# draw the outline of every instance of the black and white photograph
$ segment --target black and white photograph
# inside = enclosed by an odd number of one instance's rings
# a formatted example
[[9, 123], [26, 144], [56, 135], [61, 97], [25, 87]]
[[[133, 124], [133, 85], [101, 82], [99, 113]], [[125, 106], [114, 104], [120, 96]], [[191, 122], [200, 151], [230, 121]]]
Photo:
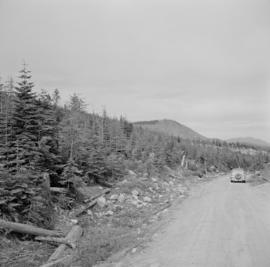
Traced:
[[0, 267], [270, 267], [270, 0], [0, 0]]

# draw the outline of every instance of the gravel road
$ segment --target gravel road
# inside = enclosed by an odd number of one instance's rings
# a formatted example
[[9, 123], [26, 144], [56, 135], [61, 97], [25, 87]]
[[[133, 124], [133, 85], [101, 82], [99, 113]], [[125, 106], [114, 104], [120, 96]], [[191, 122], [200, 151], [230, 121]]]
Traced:
[[196, 266], [203, 267], [270, 267], [270, 184], [267, 183], [259, 186], [251, 186], [249, 183], [243, 184], [230, 183], [228, 176], [224, 176], [215, 180], [197, 187], [187, 199], [176, 209], [171, 222], [159, 232], [155, 234], [152, 241], [147, 244], [146, 248], [136, 253], [127, 255], [121, 262], [109, 266], [126, 267], [130, 266], [141, 267], [192, 267]]

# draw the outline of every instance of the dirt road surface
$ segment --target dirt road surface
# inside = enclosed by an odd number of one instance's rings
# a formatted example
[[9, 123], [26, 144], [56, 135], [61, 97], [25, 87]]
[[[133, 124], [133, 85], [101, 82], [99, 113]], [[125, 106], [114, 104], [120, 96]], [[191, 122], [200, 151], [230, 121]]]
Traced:
[[121, 262], [109, 266], [126, 267], [192, 267], [196, 266], [201, 267], [270, 267], [270, 184], [267, 183], [259, 186], [251, 186], [249, 183], [243, 184], [230, 183], [228, 176], [224, 176], [198, 187], [192, 193], [175, 211], [174, 217], [168, 225], [159, 232], [155, 234], [151, 242], [148, 243], [144, 249], [136, 253], [127, 255]]

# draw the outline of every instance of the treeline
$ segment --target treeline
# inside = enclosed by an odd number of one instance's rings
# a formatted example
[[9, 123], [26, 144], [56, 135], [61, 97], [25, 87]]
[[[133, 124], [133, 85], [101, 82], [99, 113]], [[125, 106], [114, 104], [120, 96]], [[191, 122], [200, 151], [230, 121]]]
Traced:
[[122, 178], [128, 170], [133, 170], [142, 175], [149, 176], [153, 175], [158, 176], [168, 167], [175, 168], [180, 166], [201, 176], [208, 171], [224, 171], [239, 166], [249, 169], [256, 169], [261, 167], [263, 163], [269, 161], [269, 155], [262, 150], [256, 150], [256, 153], [241, 153], [241, 147], [217, 140], [207, 141], [194, 141], [168, 136], [142, 129], [127, 121], [124, 117], [116, 118], [110, 118], [105, 111], [101, 114], [87, 113], [85, 102], [76, 95], [71, 96], [69, 103], [62, 107], [58, 104], [60, 96], [57, 90], [51, 95], [44, 90], [39, 95], [33, 92], [34, 85], [31, 80], [31, 73], [24, 67], [20, 72], [19, 81], [15, 87], [12, 80], [4, 84], [0, 84], [0, 216], [15, 221], [29, 221], [35, 224], [49, 227], [53, 225], [53, 207], [58, 200], [51, 197], [49, 186], [67, 187], [69, 199], [75, 199], [74, 189], [82, 184], [101, 183], [108, 182], [112, 183]]

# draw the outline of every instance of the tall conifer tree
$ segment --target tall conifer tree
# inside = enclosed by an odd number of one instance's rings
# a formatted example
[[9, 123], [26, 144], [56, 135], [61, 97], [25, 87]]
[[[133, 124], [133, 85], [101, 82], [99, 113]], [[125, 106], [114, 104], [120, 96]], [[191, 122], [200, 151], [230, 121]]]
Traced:
[[7, 156], [9, 149], [9, 145], [11, 134], [12, 127], [11, 126], [11, 121], [13, 109], [13, 102], [14, 98], [13, 91], [13, 80], [11, 79], [6, 83], [4, 84], [0, 83], [0, 164], [5, 167], [7, 160]]
[[20, 80], [17, 87], [15, 87], [15, 100], [14, 98], [15, 106], [12, 122], [12, 134], [11, 139], [9, 145], [9, 149], [8, 160], [7, 164], [11, 172], [16, 172], [22, 167], [28, 169], [32, 169], [39, 156], [38, 148], [39, 126], [39, 117], [36, 97], [33, 91], [34, 84], [31, 81], [31, 75], [30, 71], [26, 69], [26, 64], [24, 64], [19, 76]]

